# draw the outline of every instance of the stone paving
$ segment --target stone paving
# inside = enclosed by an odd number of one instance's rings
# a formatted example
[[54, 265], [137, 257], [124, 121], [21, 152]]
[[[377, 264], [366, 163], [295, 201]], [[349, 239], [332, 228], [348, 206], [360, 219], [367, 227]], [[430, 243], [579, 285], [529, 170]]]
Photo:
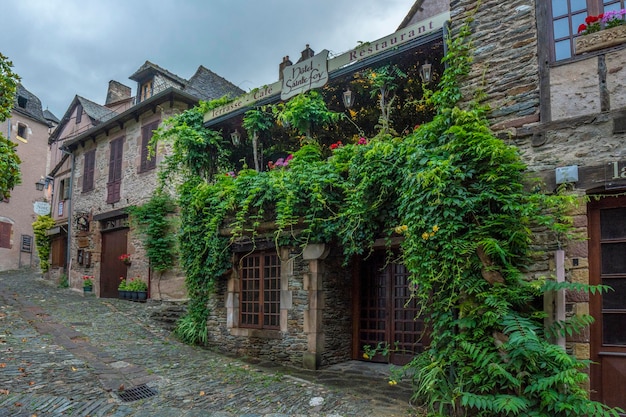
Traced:
[[[29, 270], [0, 272], [0, 417], [85, 416], [146, 417], [150, 416], [203, 417], [370, 416], [417, 416], [417, 410], [409, 405], [410, 389], [403, 381], [392, 387], [387, 384], [388, 366], [355, 361], [316, 371], [308, 371], [228, 357], [209, 350], [180, 343], [166, 330], [150, 319], [151, 303], [137, 303], [114, 299], [100, 299], [70, 290], [57, 288], [42, 279], [39, 274]], [[138, 390], [127, 402], [123, 398]]]

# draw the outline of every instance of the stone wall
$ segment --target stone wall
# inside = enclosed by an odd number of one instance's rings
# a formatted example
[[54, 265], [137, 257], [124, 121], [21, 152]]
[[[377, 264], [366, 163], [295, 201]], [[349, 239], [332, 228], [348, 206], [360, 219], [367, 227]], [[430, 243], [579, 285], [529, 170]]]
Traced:
[[[209, 345], [223, 352], [240, 356], [248, 356], [299, 367], [315, 367], [328, 365], [348, 360], [351, 356], [352, 330], [351, 303], [351, 276], [350, 271], [342, 267], [340, 256], [331, 256], [326, 259], [314, 260], [304, 259], [302, 254], [296, 255], [287, 248], [281, 248], [281, 272], [283, 279], [281, 302], [281, 311], [282, 315], [280, 331], [242, 328], [238, 324], [239, 282], [236, 270], [232, 270], [227, 277], [220, 278], [216, 283], [215, 290], [209, 304], [208, 334], [209, 338]], [[321, 291], [319, 286], [321, 280]]]
[[486, 101], [492, 109], [490, 117], [492, 124], [499, 128], [522, 124], [539, 120], [539, 77], [537, 59], [537, 32], [534, 0], [512, 0], [504, 2], [497, 0], [483, 0], [477, 10], [475, 0], [454, 0], [450, 2], [451, 18], [451, 28], [453, 35], [468, 16], [472, 16], [474, 20], [471, 26], [473, 34], [471, 40], [474, 48], [472, 69], [464, 84], [463, 89], [466, 99], [471, 99], [478, 88], [487, 94]]

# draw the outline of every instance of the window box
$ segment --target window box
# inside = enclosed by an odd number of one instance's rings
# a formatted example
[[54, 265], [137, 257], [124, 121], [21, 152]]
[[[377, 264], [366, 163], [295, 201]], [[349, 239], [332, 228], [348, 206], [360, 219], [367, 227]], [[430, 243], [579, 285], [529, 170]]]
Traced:
[[575, 38], [575, 48], [576, 54], [581, 54], [587, 52], [603, 49], [624, 43], [626, 43], [626, 25], [621, 25], [612, 28], [606, 29], [586, 35], [582, 35]]

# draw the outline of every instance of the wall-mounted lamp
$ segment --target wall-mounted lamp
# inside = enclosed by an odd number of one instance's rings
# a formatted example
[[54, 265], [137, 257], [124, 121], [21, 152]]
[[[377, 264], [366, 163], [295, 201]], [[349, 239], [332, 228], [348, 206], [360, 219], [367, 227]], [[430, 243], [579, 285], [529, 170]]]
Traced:
[[421, 67], [419, 73], [423, 83], [428, 83], [431, 81], [432, 75], [432, 64], [430, 64], [427, 59], [426, 61]]
[[239, 145], [241, 142], [241, 135], [237, 129], [230, 134], [231, 138], [231, 140], [234, 146], [239, 146]]
[[343, 92], [343, 103], [344, 105], [347, 109], [351, 108], [354, 104], [355, 96], [353, 92], [351, 91], [349, 87], [348, 87], [346, 91]]
[[38, 191], [43, 191], [47, 184], [47, 182], [42, 178], [35, 183], [36, 189]]

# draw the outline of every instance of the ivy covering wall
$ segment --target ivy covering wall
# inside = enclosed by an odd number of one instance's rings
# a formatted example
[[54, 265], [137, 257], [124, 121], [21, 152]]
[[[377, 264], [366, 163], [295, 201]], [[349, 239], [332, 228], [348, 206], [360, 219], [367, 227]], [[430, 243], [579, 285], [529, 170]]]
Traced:
[[181, 217], [180, 252], [190, 299], [189, 314], [179, 323], [178, 334], [190, 343], [206, 343], [207, 301], [215, 282], [232, 266], [230, 245], [239, 238], [260, 238], [260, 225], [273, 222], [271, 237], [279, 245], [303, 246], [309, 243], [330, 242], [342, 248], [346, 259], [369, 254], [376, 239], [402, 236], [402, 262], [406, 265], [430, 335], [430, 347], [403, 369], [415, 388], [414, 400], [422, 404], [430, 416], [617, 416], [616, 412], [589, 400], [584, 387], [586, 362], [578, 360], [550, 342], [553, 332], [571, 332], [591, 323], [590, 316], [577, 316], [546, 331], [543, 327], [544, 313], [533, 305], [543, 294], [568, 285], [578, 290], [602, 291], [607, 288], [555, 283], [550, 278], [529, 280], [523, 273], [531, 260], [532, 227], [540, 226], [566, 237], [569, 219], [563, 214], [572, 200], [558, 195], [544, 195], [527, 186], [525, 167], [516, 149], [495, 137], [489, 129], [485, 109], [477, 99], [460, 109], [461, 91], [459, 86], [470, 67], [469, 24], [449, 44], [446, 69], [436, 91], [426, 95], [425, 102], [437, 111], [432, 121], [415, 127], [412, 132], [399, 138], [384, 127], [374, 138], [341, 138], [329, 148], [318, 144], [305, 124], [306, 144], [265, 172], [247, 168], [235, 173], [217, 157], [206, 166], [206, 149], [216, 156], [223, 155], [221, 137], [202, 127], [202, 116], [207, 109], [224, 103], [206, 103], [168, 122], [173, 127], [157, 136], [156, 140], [174, 140], [176, 145], [163, 179], [176, 172], [183, 174], [178, 188]]

